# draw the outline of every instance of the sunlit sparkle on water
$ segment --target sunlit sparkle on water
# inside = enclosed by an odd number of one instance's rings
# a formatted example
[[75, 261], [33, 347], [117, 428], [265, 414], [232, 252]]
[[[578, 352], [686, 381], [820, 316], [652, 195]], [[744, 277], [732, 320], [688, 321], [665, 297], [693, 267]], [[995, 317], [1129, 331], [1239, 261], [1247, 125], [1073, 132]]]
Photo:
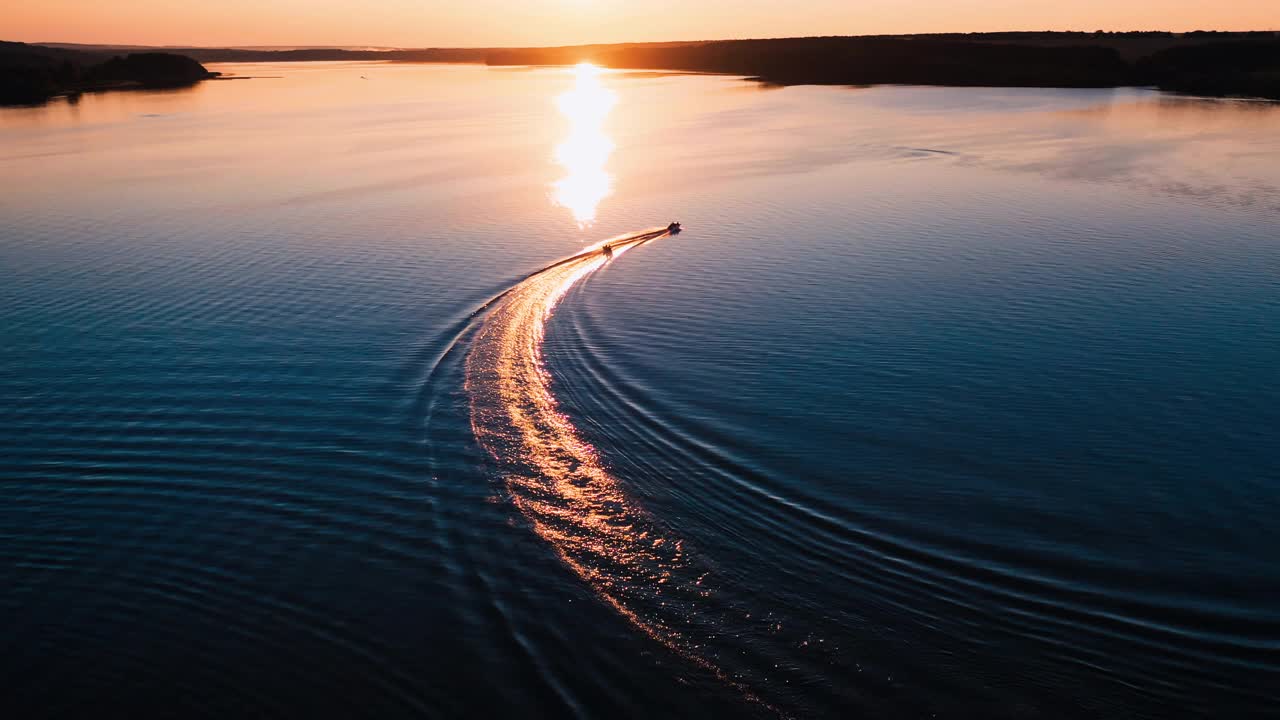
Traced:
[[616, 103], [616, 94], [602, 86], [600, 79], [601, 69], [583, 62], [574, 68], [575, 84], [556, 98], [559, 111], [569, 120], [569, 136], [556, 148], [556, 160], [569, 173], [554, 184], [555, 201], [572, 212], [579, 225], [588, 225], [595, 220], [597, 205], [612, 193], [612, 179], [605, 166], [615, 146], [604, 130], [605, 120]]
[[739, 618], [717, 606], [705, 580], [710, 572], [687, 555], [684, 541], [665, 528], [629, 496], [619, 479], [603, 464], [596, 451], [561, 410], [542, 354], [547, 322], [562, 298], [573, 286], [610, 261], [600, 248], [610, 244], [614, 258], [637, 246], [668, 235], [660, 228], [610, 239], [531, 276], [503, 295], [480, 326], [466, 361], [466, 388], [471, 400], [471, 423], [476, 438], [492, 459], [509, 498], [537, 536], [604, 601], [638, 629], [737, 690], [745, 698], [772, 710], [740, 672], [730, 672], [702, 653], [692, 636], [710, 631], [729, 631], [751, 617]]
[[593, 447], [580, 436], [570, 420], [560, 410], [541, 354], [546, 322], [560, 299], [577, 282], [606, 263], [608, 258], [598, 252], [550, 269], [526, 280], [501, 301], [481, 328], [467, 362], [467, 387], [472, 399], [472, 425], [477, 438], [499, 466], [512, 500], [538, 536], [545, 540], [574, 572], [592, 584], [606, 601], [650, 634], [669, 641], [668, 631], [636, 615], [630, 595], [657, 593], [670, 578], [670, 568], [683, 562], [681, 542], [667, 540], [651, 526], [648, 517], [624, 495], [617, 479], [603, 467]]

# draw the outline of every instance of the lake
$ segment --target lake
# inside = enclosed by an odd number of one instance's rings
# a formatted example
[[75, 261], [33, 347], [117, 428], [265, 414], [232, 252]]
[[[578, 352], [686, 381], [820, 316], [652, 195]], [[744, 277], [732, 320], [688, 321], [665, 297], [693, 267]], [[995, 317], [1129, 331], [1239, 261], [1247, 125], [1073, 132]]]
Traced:
[[1280, 689], [1280, 104], [1178, 97], [1152, 91], [901, 87], [770, 87], [731, 77], [559, 68], [306, 63], [210, 66], [237, 77], [178, 91], [99, 94], [0, 112], [0, 666], [14, 717], [122, 714], [192, 717], [602, 717], [1137, 718], [1274, 716]]

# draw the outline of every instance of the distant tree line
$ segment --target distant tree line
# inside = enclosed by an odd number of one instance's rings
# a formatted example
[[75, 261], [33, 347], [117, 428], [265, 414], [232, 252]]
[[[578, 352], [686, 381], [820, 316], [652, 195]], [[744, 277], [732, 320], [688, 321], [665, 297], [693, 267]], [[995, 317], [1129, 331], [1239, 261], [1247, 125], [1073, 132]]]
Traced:
[[1249, 96], [1280, 100], [1280, 38], [1273, 37], [1267, 40], [1249, 41], [1223, 41], [1169, 48], [1135, 63], [1134, 74], [1143, 84], [1155, 85], [1164, 89], [1196, 94], [1222, 96]]
[[974, 86], [1110, 87], [1128, 85], [1151, 85], [1170, 90], [1217, 96], [1236, 95], [1280, 99], [1280, 33], [1199, 31], [1177, 34], [1164, 31], [1098, 32], [1017, 32], [888, 36], [828, 37], [595, 45], [542, 48], [433, 48], [386, 50], [349, 50], [333, 48], [283, 50], [194, 48], [174, 52], [115, 54], [109, 48], [91, 51], [0, 42], [0, 103], [39, 102], [55, 94], [115, 87], [158, 87], [190, 84], [211, 76], [200, 62], [275, 62], [331, 60], [380, 60], [404, 62], [465, 62], [498, 65], [558, 65], [590, 61], [606, 67], [724, 73], [748, 76], [775, 84], [870, 84], [889, 83]]
[[1134, 85], [1216, 96], [1238, 95], [1280, 99], [1280, 36], [1275, 33], [1203, 33], [1190, 37], [1159, 32], [1109, 33], [1104, 40], [1090, 33], [994, 33], [975, 35], [832, 37], [722, 41], [661, 46], [643, 45], [494, 50], [486, 58], [491, 65], [570, 64], [586, 60], [608, 67], [711, 72], [743, 75], [778, 84], [876, 84], [885, 83], [978, 86], [1108, 87]]
[[[722, 41], [662, 48], [640, 46], [593, 52], [588, 60], [608, 67], [698, 71], [745, 75], [778, 84], [871, 84], [884, 83], [956, 85], [1091, 87], [1120, 85], [1126, 79], [1128, 66], [1114, 50], [1101, 47], [1062, 47], [970, 42], [950, 39], [869, 37], [865, 38], [830, 37], [775, 40]], [[569, 48], [526, 51], [497, 51], [489, 55], [489, 64], [538, 64], [578, 62], [579, 52]]]
[[170, 53], [146, 52], [117, 56], [12, 43], [0, 43], [0, 104], [25, 104], [42, 102], [55, 95], [95, 90], [129, 87], [153, 88], [186, 86], [214, 76], [198, 62], [189, 57]]

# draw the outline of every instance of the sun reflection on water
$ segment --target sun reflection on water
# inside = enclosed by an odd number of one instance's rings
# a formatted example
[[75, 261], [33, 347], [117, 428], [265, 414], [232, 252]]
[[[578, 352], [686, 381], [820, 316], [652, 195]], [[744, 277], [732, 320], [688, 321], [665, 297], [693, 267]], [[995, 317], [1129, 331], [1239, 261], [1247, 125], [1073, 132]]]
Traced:
[[600, 81], [601, 69], [588, 63], [581, 63], [573, 69], [575, 80], [574, 86], [556, 98], [559, 111], [569, 120], [569, 135], [556, 149], [555, 159], [569, 173], [554, 184], [554, 198], [558, 204], [570, 210], [580, 226], [587, 226], [594, 221], [598, 204], [612, 193], [612, 178], [604, 167], [615, 146], [604, 130], [604, 122], [616, 102], [616, 94], [602, 86]]

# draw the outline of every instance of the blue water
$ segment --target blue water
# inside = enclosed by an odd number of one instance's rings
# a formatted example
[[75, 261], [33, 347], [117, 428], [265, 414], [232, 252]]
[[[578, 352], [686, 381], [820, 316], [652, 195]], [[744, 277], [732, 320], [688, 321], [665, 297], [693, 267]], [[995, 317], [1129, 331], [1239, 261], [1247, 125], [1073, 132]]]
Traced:
[[[1280, 272], [1280, 106], [1121, 90], [759, 87], [736, 78], [437, 66], [302, 64], [218, 68], [258, 79], [209, 83], [183, 92], [106, 94], [0, 113], [0, 673], [7, 716], [350, 717], [874, 717], [1072, 718], [1271, 717], [1280, 698]], [[591, 246], [675, 219], [687, 228], [604, 259]], [[586, 248], [589, 256], [555, 271], [536, 271]]]

